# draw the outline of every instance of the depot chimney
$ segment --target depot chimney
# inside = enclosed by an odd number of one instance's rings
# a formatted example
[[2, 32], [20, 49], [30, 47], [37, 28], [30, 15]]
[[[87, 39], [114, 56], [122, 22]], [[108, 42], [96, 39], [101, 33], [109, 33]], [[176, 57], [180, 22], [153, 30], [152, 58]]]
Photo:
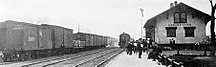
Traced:
[[173, 3], [170, 3], [170, 8], [172, 8], [174, 6]]
[[175, 7], [177, 5], [177, 1], [174, 1]]

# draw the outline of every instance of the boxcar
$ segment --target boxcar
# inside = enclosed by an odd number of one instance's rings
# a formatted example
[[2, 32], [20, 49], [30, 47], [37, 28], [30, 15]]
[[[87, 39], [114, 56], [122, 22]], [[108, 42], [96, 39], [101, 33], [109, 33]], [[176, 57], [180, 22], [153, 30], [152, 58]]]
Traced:
[[64, 44], [66, 48], [70, 48], [73, 47], [73, 30], [65, 28], [63, 29], [64, 33], [63, 35], [64, 35], [63, 41], [64, 39]]
[[[64, 28], [59, 26], [43, 24], [41, 25], [39, 25], [28, 23], [13, 21], [6, 21], [1, 23], [0, 24], [0, 61], [6, 61], [21, 60], [25, 60], [33, 58], [37, 58], [44, 57], [52, 55], [57, 55], [62, 54], [71, 53], [73, 52], [71, 48], [73, 47], [73, 30], [71, 29]], [[82, 41], [81, 44], [86, 43]], [[62, 44], [64, 48], [60, 48], [62, 47]], [[55, 53], [58, 52], [57, 54]]]
[[[6, 21], [1, 23], [0, 24], [0, 54], [2, 61], [20, 60], [23, 60], [28, 58], [32, 58], [34, 56], [32, 56], [35, 50], [37, 50], [41, 47], [39, 47], [41, 44], [39, 42], [40, 39], [38, 33], [38, 25], [28, 23], [12, 21]], [[46, 48], [48, 47], [43, 47]]]
[[[86, 46], [86, 43], [84, 43], [87, 40], [85, 38], [86, 38], [84, 34], [81, 33], [76, 33], [72, 35], [74, 36], [74, 40], [76, 40], [77, 43], [75, 44], [79, 46], [76, 46], [76, 47], [85, 47]], [[84, 44], [83, 44], [84, 43]]]
[[1, 27], [0, 25], [0, 50], [3, 51], [11, 50], [16, 51], [34, 50], [38, 49], [38, 40], [37, 29], [37, 25], [26, 23], [20, 22], [10, 21], [7, 21], [0, 23]]
[[89, 47], [96, 48], [105, 47], [106, 46], [105, 42], [106, 44], [105, 40], [106, 42], [106, 37], [104, 36], [98, 35], [87, 33], [77, 32], [79, 33], [75, 33], [74, 35], [76, 40], [85, 41], [85, 47]]
[[117, 38], [109, 37], [107, 35], [107, 40], [108, 38], [107, 42], [108, 46], [112, 47], [116, 47], [118, 42], [118, 39]]
[[73, 30], [65, 28], [59, 26], [51, 25], [43, 24], [40, 26], [45, 26], [50, 28], [52, 30], [51, 34], [52, 32], [52, 36], [53, 48], [60, 48], [62, 44], [63, 45], [64, 45], [65, 48], [69, 48], [73, 47]]

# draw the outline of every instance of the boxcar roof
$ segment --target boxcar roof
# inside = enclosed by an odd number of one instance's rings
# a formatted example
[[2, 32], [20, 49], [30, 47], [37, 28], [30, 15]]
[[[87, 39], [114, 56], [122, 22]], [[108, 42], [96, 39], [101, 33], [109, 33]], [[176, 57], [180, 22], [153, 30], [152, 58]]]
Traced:
[[90, 33], [79, 32], [74, 34], [82, 34], [93, 35], [97, 36], [101, 36], [103, 35], [99, 35]]
[[59, 26], [55, 25], [43, 24], [41, 24], [41, 26], [45, 26], [54, 27], [59, 27], [65, 29], [74, 31], [72, 30], [74, 29], [71, 29]]
[[2, 22], [2, 24], [9, 24], [7, 23], [14, 24], [19, 24], [32, 26], [37, 26], [39, 25], [35, 24], [23, 22], [14, 21], [10, 20], [6, 20], [5, 22]]

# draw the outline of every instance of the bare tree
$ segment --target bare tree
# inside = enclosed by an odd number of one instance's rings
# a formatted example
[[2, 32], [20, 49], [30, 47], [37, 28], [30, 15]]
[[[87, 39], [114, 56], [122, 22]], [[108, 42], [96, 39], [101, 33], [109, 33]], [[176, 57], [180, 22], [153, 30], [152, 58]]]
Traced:
[[212, 0], [209, 0], [211, 5], [211, 23], [210, 27], [211, 37], [211, 46], [212, 48], [211, 49], [210, 56], [215, 56], [215, 52], [216, 50], [215, 47], [216, 49], [215, 40], [215, 34], [214, 30], [215, 26], [215, 15], [214, 17], [216, 8], [216, 2], [213, 6]]

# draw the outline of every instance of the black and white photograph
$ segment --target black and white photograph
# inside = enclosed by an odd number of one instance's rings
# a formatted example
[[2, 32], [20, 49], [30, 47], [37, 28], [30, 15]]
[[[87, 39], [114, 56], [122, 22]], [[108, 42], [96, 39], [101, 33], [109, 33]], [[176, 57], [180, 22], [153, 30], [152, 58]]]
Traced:
[[216, 13], [215, 15], [216, 7], [216, 0], [0, 0], [0, 67], [216, 67], [216, 40], [215, 27]]

